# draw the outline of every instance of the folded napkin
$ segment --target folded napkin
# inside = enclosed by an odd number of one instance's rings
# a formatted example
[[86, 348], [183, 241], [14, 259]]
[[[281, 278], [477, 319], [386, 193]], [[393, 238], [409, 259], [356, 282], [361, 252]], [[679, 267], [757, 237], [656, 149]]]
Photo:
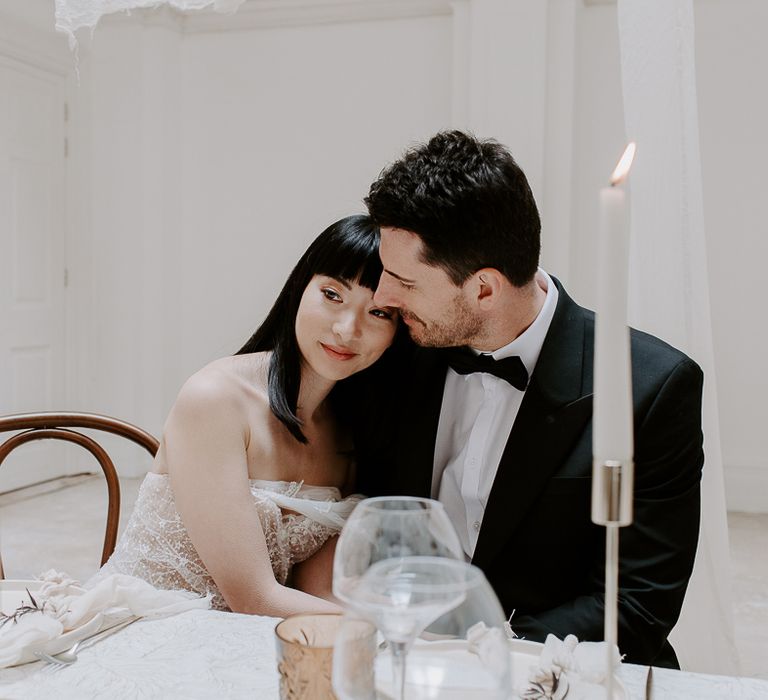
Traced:
[[[210, 596], [202, 597], [187, 591], [157, 589], [142, 579], [120, 574], [107, 576], [91, 589], [84, 590], [65, 574], [51, 570], [41, 576], [42, 585], [31, 593], [39, 609], [19, 616], [0, 626], [0, 668], [33, 660], [32, 652], [49, 648], [50, 644], [65, 634], [81, 629], [86, 637], [130, 617], [154, 618], [167, 616], [193, 609], [207, 609], [210, 605]], [[72, 636], [70, 644], [77, 640]]]
[[[568, 700], [585, 700], [604, 696], [607, 677], [608, 648], [606, 642], [581, 642], [573, 635], [569, 635], [562, 641], [550, 633], [547, 637], [538, 662], [538, 666], [531, 669], [528, 679], [528, 684], [521, 696], [526, 700], [561, 700], [567, 696]], [[621, 661], [618, 649], [614, 646], [611, 652], [611, 670], [616, 688], [616, 697], [622, 697], [623, 689], [619, 676]]]
[[509, 663], [509, 655], [507, 641], [507, 636], [501, 628], [495, 627], [489, 628], [483, 622], [479, 622], [467, 629], [468, 650], [478, 656], [485, 667], [494, 671], [504, 669]]

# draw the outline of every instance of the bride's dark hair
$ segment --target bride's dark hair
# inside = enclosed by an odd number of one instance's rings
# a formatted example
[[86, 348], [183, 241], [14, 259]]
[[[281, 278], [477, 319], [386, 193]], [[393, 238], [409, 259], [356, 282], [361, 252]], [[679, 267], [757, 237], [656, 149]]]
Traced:
[[295, 332], [295, 322], [301, 297], [313, 276], [324, 275], [350, 283], [355, 282], [374, 291], [382, 271], [382, 266], [378, 255], [379, 229], [367, 215], [353, 215], [333, 223], [318, 236], [302, 256], [292, 271], [265, 320], [236, 354], [272, 351], [268, 373], [268, 393], [271, 411], [287, 428], [296, 440], [306, 445], [307, 439], [301, 429], [301, 422], [296, 413], [300, 381], [301, 359]]

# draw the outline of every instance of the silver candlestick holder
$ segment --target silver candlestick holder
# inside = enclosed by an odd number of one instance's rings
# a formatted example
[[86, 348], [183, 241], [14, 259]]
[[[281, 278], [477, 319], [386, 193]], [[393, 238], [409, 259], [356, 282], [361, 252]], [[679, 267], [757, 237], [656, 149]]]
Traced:
[[634, 464], [632, 460], [609, 460], [595, 459], [593, 463], [591, 518], [593, 522], [606, 527], [604, 618], [604, 637], [607, 649], [606, 697], [610, 700], [614, 698], [613, 650], [618, 647], [617, 640], [619, 551], [619, 528], [630, 525], [633, 519], [633, 502]]

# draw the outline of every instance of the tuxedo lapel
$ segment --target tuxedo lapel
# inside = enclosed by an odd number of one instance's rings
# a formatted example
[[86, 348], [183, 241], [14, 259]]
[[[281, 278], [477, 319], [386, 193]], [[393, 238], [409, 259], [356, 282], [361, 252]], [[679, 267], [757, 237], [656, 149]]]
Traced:
[[556, 282], [559, 292], [558, 304], [541, 352], [500, 462], [487, 505], [473, 563], [481, 567], [493, 560], [506, 541], [535, 503], [551, 477], [562, 465], [592, 413], [591, 374], [593, 336], [591, 316], [568, 297], [560, 284]]
[[440, 353], [433, 350], [419, 349], [414, 354], [413, 359], [408, 371], [409, 377], [407, 388], [403, 394], [402, 414], [397, 439], [397, 485], [402, 494], [429, 497], [431, 490], [433, 462], [447, 366]]

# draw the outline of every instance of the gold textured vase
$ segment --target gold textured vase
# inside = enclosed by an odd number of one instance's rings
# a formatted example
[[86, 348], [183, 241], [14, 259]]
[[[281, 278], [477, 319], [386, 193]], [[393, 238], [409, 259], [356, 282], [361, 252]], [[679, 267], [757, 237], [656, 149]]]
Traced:
[[280, 700], [336, 700], [331, 681], [334, 639], [343, 615], [336, 613], [304, 613], [287, 617], [275, 626], [278, 668], [280, 676]]

